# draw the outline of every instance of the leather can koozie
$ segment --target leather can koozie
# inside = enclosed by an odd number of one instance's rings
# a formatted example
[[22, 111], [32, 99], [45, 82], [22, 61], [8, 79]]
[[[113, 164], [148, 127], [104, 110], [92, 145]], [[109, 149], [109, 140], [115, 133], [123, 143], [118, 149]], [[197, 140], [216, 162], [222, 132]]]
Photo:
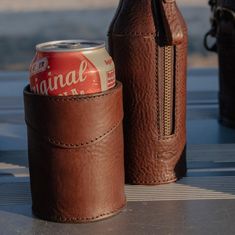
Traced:
[[143, 0], [139, 1], [133, 0], [121, 0], [118, 9], [110, 27], [108, 35], [110, 53], [115, 63], [117, 78], [122, 81], [124, 89], [124, 106], [125, 114], [124, 121], [126, 182], [133, 184], [162, 184], [175, 181], [186, 175], [186, 161], [185, 157], [186, 135], [186, 64], [187, 42], [187, 28], [174, 0]]
[[25, 115], [28, 131], [28, 148], [29, 164], [33, 210], [34, 214], [43, 219], [59, 222], [87, 222], [99, 220], [113, 215], [117, 213], [125, 206], [124, 185], [124, 171], [123, 138], [122, 121], [123, 117], [122, 98], [122, 86], [118, 82], [115, 88], [99, 94], [79, 96], [48, 96], [38, 95], [31, 93], [28, 85], [24, 91]]
[[[235, 129], [235, 81], [234, 77], [235, 71], [234, 65], [235, 55], [235, 0], [215, 0], [210, 2], [213, 13], [212, 20], [212, 27], [210, 31], [206, 34], [205, 39], [205, 47], [210, 51], [218, 52], [219, 66], [219, 93], [220, 115], [220, 122], [224, 125]], [[211, 47], [208, 46], [207, 39], [209, 36], [216, 37], [216, 43]]]

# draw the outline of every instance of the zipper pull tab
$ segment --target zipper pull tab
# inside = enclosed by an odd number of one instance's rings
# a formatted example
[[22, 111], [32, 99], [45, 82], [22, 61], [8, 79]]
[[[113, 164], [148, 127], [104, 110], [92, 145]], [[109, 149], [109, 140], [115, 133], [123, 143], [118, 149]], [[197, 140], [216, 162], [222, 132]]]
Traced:
[[163, 22], [165, 30], [167, 42], [168, 43], [171, 45], [175, 45], [180, 44], [183, 42], [184, 35], [183, 28], [184, 26], [177, 6], [175, 0], [161, 0], [162, 2], [162, 6], [163, 10], [162, 12]]

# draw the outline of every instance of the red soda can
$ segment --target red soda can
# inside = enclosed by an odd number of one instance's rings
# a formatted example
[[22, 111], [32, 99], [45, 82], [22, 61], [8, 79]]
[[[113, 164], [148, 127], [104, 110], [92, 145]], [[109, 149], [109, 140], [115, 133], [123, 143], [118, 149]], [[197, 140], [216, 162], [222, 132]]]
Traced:
[[106, 50], [104, 42], [95, 41], [73, 40], [65, 40], [63, 41], [55, 41], [43, 43], [36, 46], [36, 54], [30, 66], [30, 72], [29, 79], [31, 91], [37, 94], [53, 96], [61, 96], [78, 95], [98, 93], [113, 88], [116, 82], [115, 75], [115, 67], [112, 59]]

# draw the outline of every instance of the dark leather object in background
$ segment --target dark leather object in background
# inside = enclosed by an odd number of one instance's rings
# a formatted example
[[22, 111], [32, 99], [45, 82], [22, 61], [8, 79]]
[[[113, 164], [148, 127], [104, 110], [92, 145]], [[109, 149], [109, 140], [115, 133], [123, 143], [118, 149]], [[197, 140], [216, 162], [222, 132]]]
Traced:
[[[115, 63], [117, 79], [122, 81], [124, 89], [124, 108], [125, 112], [124, 121], [125, 151], [125, 165], [126, 183], [137, 184], [161, 184], [175, 181], [179, 178], [185, 176], [186, 172], [185, 145], [186, 147], [186, 64], [187, 42], [187, 29], [184, 21], [176, 5], [174, 0], [154, 0], [121, 0], [118, 9], [108, 32], [110, 53]], [[164, 81], [164, 70], [163, 61], [161, 61], [160, 56], [164, 47], [170, 45], [175, 46], [175, 58], [174, 75], [175, 73], [174, 102], [174, 133], [168, 137], [161, 134], [162, 122], [160, 118], [163, 98], [161, 85]]]
[[235, 11], [235, 1], [233, 0], [217, 0], [218, 2], [218, 6], [219, 6], [231, 9]]
[[220, 89], [219, 95], [220, 105], [220, 120], [223, 125], [230, 127], [235, 128], [235, 65], [234, 67], [235, 56], [235, 1], [220, 0], [218, 6], [220, 7], [229, 9], [233, 12], [234, 16], [232, 18], [232, 14], [224, 12], [224, 17], [223, 15], [218, 19], [217, 24], [217, 49], [219, 60], [219, 67]]
[[66, 97], [44, 96], [31, 93], [28, 86], [24, 89], [25, 117], [28, 129], [28, 145], [29, 163], [33, 209], [34, 214], [43, 219], [59, 222], [88, 222], [103, 219], [117, 213], [125, 206], [124, 183], [123, 129], [122, 128], [123, 110], [122, 103], [122, 86], [119, 82], [116, 87], [108, 91], [99, 94], [80, 96]]

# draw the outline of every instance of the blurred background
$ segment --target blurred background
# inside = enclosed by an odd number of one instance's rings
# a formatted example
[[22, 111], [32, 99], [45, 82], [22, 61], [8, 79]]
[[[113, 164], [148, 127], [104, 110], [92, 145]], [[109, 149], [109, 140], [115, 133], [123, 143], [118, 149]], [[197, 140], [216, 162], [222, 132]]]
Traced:
[[[13, 70], [11, 71], [27, 70], [34, 53], [35, 44], [51, 40], [66, 39], [100, 39], [105, 40], [108, 27], [119, 1], [120, 0], [28, 0], [0, 0], [0, 70]], [[178, 4], [187, 22], [189, 31], [189, 58], [188, 62], [190, 68], [203, 67], [217, 67], [217, 61], [215, 53], [208, 53], [203, 46], [203, 37], [210, 27], [209, 21], [210, 15], [210, 10], [208, 6], [208, 0], [177, 0]]]

